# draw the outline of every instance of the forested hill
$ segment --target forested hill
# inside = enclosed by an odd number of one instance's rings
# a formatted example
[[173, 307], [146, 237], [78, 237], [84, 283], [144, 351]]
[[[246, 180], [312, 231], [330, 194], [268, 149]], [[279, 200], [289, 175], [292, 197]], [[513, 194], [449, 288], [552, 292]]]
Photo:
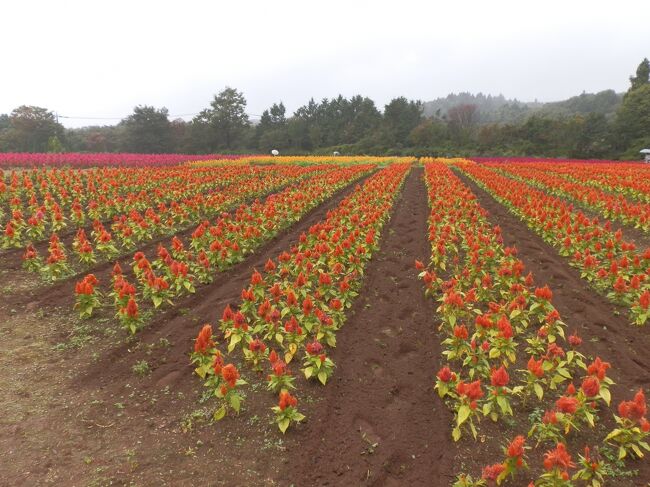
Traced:
[[508, 99], [501, 95], [495, 96], [479, 93], [475, 95], [470, 93], [462, 92], [423, 103], [424, 115], [430, 117], [445, 118], [449, 109], [463, 105], [476, 105], [480, 123], [516, 123], [523, 122], [529, 117], [534, 114], [560, 118], [580, 114], [586, 115], [590, 113], [604, 114], [608, 119], [613, 116], [621, 103], [623, 95], [611, 90], [606, 90], [598, 93], [583, 93], [563, 101], [543, 103], [539, 102], [524, 102], [514, 99]]

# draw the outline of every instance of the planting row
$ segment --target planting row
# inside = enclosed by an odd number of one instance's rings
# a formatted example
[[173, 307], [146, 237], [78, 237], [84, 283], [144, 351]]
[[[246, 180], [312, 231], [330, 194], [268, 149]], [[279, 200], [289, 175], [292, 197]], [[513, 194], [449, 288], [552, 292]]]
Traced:
[[51, 235], [47, 258], [42, 259], [33, 244], [28, 245], [24, 257], [24, 266], [29, 270], [39, 272], [46, 280], [57, 280], [93, 266], [100, 260], [109, 261], [158, 237], [178, 233], [190, 228], [194, 224], [234, 208], [238, 204], [291, 184], [332, 172], [331, 168], [316, 169], [298, 168], [289, 174], [276, 171], [268, 171], [251, 174], [243, 178], [237, 178], [209, 197], [171, 205], [169, 209], [170, 215], [164, 219], [151, 208], [142, 215], [135, 211], [131, 212], [128, 218], [117, 219], [108, 230], [99, 220], [94, 220], [89, 238], [84, 228], [78, 230], [72, 241], [71, 247], [77, 262], [73, 267], [64, 244], [56, 234]]
[[[431, 264], [416, 263], [426, 287], [425, 292], [438, 302], [444, 359], [448, 363], [438, 371], [435, 387], [439, 395], [455, 413], [452, 435], [455, 441], [468, 434], [477, 439], [485, 421], [513, 423], [504, 418], [512, 417], [522, 432], [513, 438], [503, 438], [502, 461], [486, 467], [479, 478], [461, 473], [454, 485], [458, 487], [478, 486], [511, 481], [515, 485], [532, 485], [537, 487], [583, 485], [599, 486], [612, 472], [612, 465], [596, 452], [611, 449], [618, 458], [641, 457], [650, 447], [646, 441], [650, 425], [646, 419], [645, 397], [640, 390], [632, 401], [622, 401], [613, 417], [617, 427], [608, 430], [600, 425], [611, 412], [609, 364], [597, 357], [588, 359], [579, 351], [583, 340], [576, 335], [567, 336], [567, 327], [552, 304], [552, 290], [547, 287], [535, 287], [531, 273], [527, 274], [515, 248], [503, 246], [499, 227], [492, 227], [471, 191], [444, 164], [433, 163], [426, 165], [426, 178], [431, 208], [429, 236], [432, 246]], [[524, 429], [520, 426], [529, 416], [532, 424]], [[576, 453], [575, 447], [584, 448], [582, 456]]]
[[637, 325], [644, 325], [650, 316], [650, 249], [638, 252], [634, 243], [625, 241], [621, 230], [614, 232], [609, 225], [588, 217], [563, 200], [536, 189], [520, 181], [503, 176], [492, 168], [470, 162], [457, 165], [462, 171], [524, 222], [531, 229], [551, 245], [557, 248], [559, 253], [569, 259], [571, 265], [579, 269], [583, 278], [614, 302], [629, 309], [630, 320]]
[[569, 175], [563, 177], [550, 171], [545, 170], [539, 166], [521, 165], [503, 165], [491, 166], [505, 176], [517, 179], [553, 195], [575, 201], [609, 219], [616, 220], [639, 229], [645, 232], [650, 232], [650, 204], [630, 201], [620, 194], [615, 194], [584, 183], [579, 182]]
[[215, 159], [235, 160], [245, 156], [239, 155], [215, 155], [155, 154], [111, 153], [0, 153], [0, 167], [17, 167], [68, 166], [79, 168], [109, 166], [137, 166], [141, 167], [170, 166], [178, 165], [188, 161]]
[[[221, 272], [242, 260], [261, 245], [302, 218], [308, 211], [332, 196], [335, 192], [371, 171], [374, 165], [334, 168], [318, 173], [312, 173], [310, 177], [266, 198], [264, 202], [256, 201], [248, 205], [242, 205], [232, 213], [224, 213], [212, 224], [206, 220], [195, 229], [188, 242], [176, 236], [172, 238], [169, 248], [159, 245], [155, 256], [147, 256], [142, 252], [135, 252], [132, 263], [134, 282], [117, 264], [113, 271], [111, 297], [118, 317], [125, 329], [134, 334], [144, 324], [145, 318], [139, 311], [138, 300], [148, 302], [155, 309], [186, 293], [193, 293], [197, 283], [206, 284], [212, 281], [216, 273]], [[90, 316], [95, 308], [101, 304], [100, 293], [96, 286], [95, 277], [90, 275], [76, 285], [77, 307], [82, 317]]]
[[231, 410], [238, 412], [242, 398], [238, 389], [245, 384], [235, 363], [242, 361], [255, 373], [267, 372], [267, 389], [279, 396], [279, 403], [272, 408], [278, 428], [283, 432], [294, 422], [300, 421], [305, 417], [297, 410], [297, 400], [293, 395], [295, 377], [292, 368], [296, 362], [305, 378], [326, 385], [336, 366], [328, 356], [327, 348], [336, 346], [336, 334], [345, 321], [345, 311], [356, 297], [366, 265], [377, 249], [381, 232], [410, 167], [406, 164], [395, 164], [378, 172], [342, 201], [335, 210], [329, 212], [326, 219], [312, 226], [291, 249], [281, 253], [275, 260], [268, 260], [263, 270], [253, 272], [249, 286], [242, 290], [240, 304], [226, 306], [216, 332], [209, 324], [204, 326], [197, 338], [192, 359], [196, 366], [196, 372], [204, 382], [206, 395], [218, 398], [215, 419], [220, 419]]
[[190, 168], [135, 170], [100, 170], [92, 172], [70, 171], [25, 171], [20, 178], [13, 172], [10, 185], [0, 189], [0, 218], [7, 217], [0, 243], [2, 248], [21, 247], [27, 242], [37, 242], [54, 233], [71, 232], [78, 229], [90, 230], [89, 225], [110, 224], [117, 233], [126, 233], [125, 237], [132, 237], [134, 232], [147, 232], [148, 225], [154, 224], [153, 231], [169, 232], [176, 226], [191, 223], [212, 216], [226, 198], [258, 189], [262, 192], [267, 184], [282, 184], [314, 172], [323, 171], [326, 167], [292, 168], [238, 166], [215, 170]]

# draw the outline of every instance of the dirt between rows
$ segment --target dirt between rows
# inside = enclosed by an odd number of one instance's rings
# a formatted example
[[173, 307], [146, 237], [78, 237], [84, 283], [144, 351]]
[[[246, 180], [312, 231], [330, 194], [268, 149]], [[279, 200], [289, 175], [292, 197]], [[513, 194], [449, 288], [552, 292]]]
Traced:
[[297, 486], [449, 486], [452, 476], [455, 451], [450, 435], [451, 414], [433, 392], [433, 379], [440, 363], [440, 339], [436, 330], [435, 303], [426, 299], [414, 265], [414, 258], [428, 261], [430, 254], [427, 226], [428, 206], [422, 168], [414, 168], [407, 177], [402, 194], [396, 202], [391, 219], [383, 231], [380, 250], [367, 270], [359, 297], [353, 304], [347, 321], [337, 336], [337, 346], [331, 355], [338, 368], [329, 383], [317, 392], [323, 397], [310, 413], [311, 420], [288, 444], [292, 461], [284, 466], [283, 475]]
[[[501, 227], [505, 245], [517, 247], [519, 257], [524, 263], [527, 270], [532, 272], [537, 286], [548, 284], [553, 291], [553, 302], [571, 331], [577, 330], [583, 341], [580, 351], [586, 355], [597, 356], [611, 363], [612, 367], [608, 373], [616, 383], [612, 388], [612, 404], [615, 409], [621, 400], [630, 400], [634, 393], [641, 387], [647, 391], [650, 384], [650, 335], [645, 328], [639, 328], [629, 323], [625, 316], [625, 310], [613, 304], [589, 286], [588, 282], [582, 279], [578, 270], [568, 265], [567, 261], [507, 209], [457, 169], [457, 174], [476, 196], [479, 202], [489, 213], [490, 222]], [[630, 483], [617, 479], [616, 484], [634, 486], [647, 485], [650, 480], [650, 466], [647, 461], [631, 462], [631, 467], [639, 470], [639, 477]]]

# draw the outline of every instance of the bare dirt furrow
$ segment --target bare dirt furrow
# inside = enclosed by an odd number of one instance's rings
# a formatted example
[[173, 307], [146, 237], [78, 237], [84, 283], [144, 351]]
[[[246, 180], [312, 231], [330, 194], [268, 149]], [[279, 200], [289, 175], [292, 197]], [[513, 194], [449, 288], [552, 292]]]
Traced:
[[[489, 212], [489, 221], [501, 227], [505, 245], [516, 247], [519, 252], [518, 256], [532, 273], [538, 286], [549, 285], [554, 292], [553, 302], [571, 331], [577, 330], [583, 341], [581, 348], [583, 353], [600, 357], [612, 364], [611, 376], [617, 384], [612, 388], [612, 400], [614, 409], [621, 400], [628, 400], [639, 387], [647, 389], [650, 385], [650, 357], [647, 352], [650, 348], [650, 334], [646, 328], [635, 327], [626, 319], [624, 311], [591, 288], [587, 282], [580, 277], [579, 271], [569, 266], [566, 260], [495, 199], [460, 172], [456, 171], [461, 180], [473, 191], [481, 205]], [[632, 466], [640, 471], [639, 481], [650, 481], [650, 466], [645, 462], [638, 462]]]
[[432, 382], [440, 361], [439, 338], [436, 331], [435, 304], [425, 298], [413, 264], [415, 258], [427, 261], [430, 254], [427, 228], [428, 206], [422, 168], [414, 168], [408, 177], [389, 223], [384, 228], [380, 250], [367, 269], [360, 295], [354, 303], [348, 320], [337, 336], [337, 346], [332, 355], [337, 367], [336, 373], [324, 389], [314, 385], [314, 395], [321, 398], [309, 413], [310, 420], [289, 445], [289, 461], [283, 476], [296, 486], [376, 486], [409, 485], [418, 486], [449, 485], [455, 452], [450, 436], [451, 415], [433, 393]]

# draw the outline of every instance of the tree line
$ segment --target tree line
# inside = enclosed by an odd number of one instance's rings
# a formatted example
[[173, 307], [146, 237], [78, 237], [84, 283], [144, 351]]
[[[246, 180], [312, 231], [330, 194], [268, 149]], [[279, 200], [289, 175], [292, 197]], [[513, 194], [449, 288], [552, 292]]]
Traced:
[[[10, 114], [0, 115], [0, 151], [53, 152], [65, 151], [86, 152], [185, 153], [249, 152], [266, 153], [275, 148], [285, 154], [326, 154], [336, 151], [344, 154], [468, 156], [472, 155], [569, 157], [574, 158], [638, 158], [638, 150], [650, 146], [650, 62], [645, 58], [630, 79], [630, 85], [615, 113], [594, 112], [555, 115], [539, 111], [517, 122], [494, 121], [489, 117], [481, 117], [480, 107], [472, 103], [459, 103], [426, 116], [423, 102], [402, 97], [394, 98], [380, 110], [370, 98], [361, 96], [328, 98], [318, 101], [312, 99], [289, 115], [282, 102], [275, 103], [263, 112], [259, 121], [252, 123], [246, 111], [247, 103], [243, 93], [229, 86], [214, 96], [211, 104], [189, 121], [180, 119], [170, 120], [168, 109], [144, 105], [135, 106], [133, 113], [116, 125], [65, 129], [51, 111], [40, 107], [20, 106]], [[597, 102], [601, 97], [575, 96], [575, 103]]]

